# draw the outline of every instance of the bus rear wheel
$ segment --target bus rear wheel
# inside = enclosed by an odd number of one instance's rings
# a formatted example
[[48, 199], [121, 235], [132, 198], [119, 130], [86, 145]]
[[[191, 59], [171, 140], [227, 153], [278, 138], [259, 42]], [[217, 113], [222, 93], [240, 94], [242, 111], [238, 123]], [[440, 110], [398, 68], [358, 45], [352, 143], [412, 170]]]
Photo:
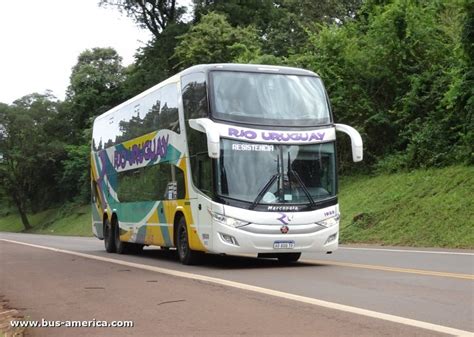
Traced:
[[115, 220], [112, 225], [114, 234], [114, 239], [116, 249], [116, 253], [121, 254], [125, 254], [129, 253], [130, 249], [130, 243], [124, 242], [120, 240], [120, 228], [117, 220]]
[[112, 253], [116, 252], [114, 228], [108, 218], [106, 218], [103, 223], [104, 242], [105, 248], [108, 253]]
[[[109, 245], [113, 245], [113, 250], [111, 251], [107, 250], [109, 252], [115, 252], [119, 254], [140, 254], [143, 250], [144, 244], [124, 242], [120, 240], [120, 229], [117, 218], [112, 218], [112, 223], [110, 224], [109, 239], [110, 242]], [[106, 241], [106, 249], [108, 245]]]
[[193, 265], [198, 263], [201, 257], [201, 253], [193, 250], [189, 246], [189, 239], [185, 218], [181, 217], [178, 224], [177, 229], [177, 249], [179, 258], [182, 264], [189, 265]]
[[280, 253], [277, 258], [280, 263], [285, 264], [294, 263], [298, 261], [301, 256], [301, 253]]

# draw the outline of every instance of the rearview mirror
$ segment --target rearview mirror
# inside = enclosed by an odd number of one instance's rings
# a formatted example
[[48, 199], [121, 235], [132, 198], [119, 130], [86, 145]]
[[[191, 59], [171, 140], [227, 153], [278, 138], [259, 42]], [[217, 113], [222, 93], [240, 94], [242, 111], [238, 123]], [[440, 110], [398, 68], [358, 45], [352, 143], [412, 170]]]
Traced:
[[210, 158], [215, 158], [215, 159], [219, 158], [220, 154], [220, 135], [216, 125], [213, 121], [207, 118], [200, 118], [198, 119], [192, 119], [188, 120], [190, 127], [198, 131], [206, 133], [208, 150], [208, 154]]
[[348, 134], [351, 140], [352, 152], [353, 161], [355, 162], [359, 162], [363, 160], [363, 142], [361, 137], [358, 131], [355, 129], [347, 125], [343, 124], [335, 124], [336, 131], [340, 131], [345, 133]]

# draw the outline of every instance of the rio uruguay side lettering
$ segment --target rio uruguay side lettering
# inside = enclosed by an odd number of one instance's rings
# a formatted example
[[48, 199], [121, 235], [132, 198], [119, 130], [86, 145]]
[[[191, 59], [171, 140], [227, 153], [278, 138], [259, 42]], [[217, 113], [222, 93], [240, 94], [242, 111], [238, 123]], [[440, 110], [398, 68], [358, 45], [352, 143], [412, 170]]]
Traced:
[[162, 158], [166, 157], [168, 147], [169, 135], [164, 136], [138, 144], [134, 144], [128, 149], [116, 149], [114, 153], [114, 169], [120, 169], [118, 168], [124, 169], [127, 165], [130, 166], [137, 165], [143, 163], [143, 161], [155, 161], [158, 157]]
[[[260, 135], [261, 139], [269, 141], [288, 142], [294, 141], [298, 142], [302, 142], [323, 141], [326, 133], [324, 132], [317, 132], [313, 131], [309, 132], [273, 132], [261, 131]], [[257, 131], [251, 130], [240, 129], [232, 128], [228, 128], [228, 136], [236, 138], [252, 140], [257, 139], [258, 135]]]

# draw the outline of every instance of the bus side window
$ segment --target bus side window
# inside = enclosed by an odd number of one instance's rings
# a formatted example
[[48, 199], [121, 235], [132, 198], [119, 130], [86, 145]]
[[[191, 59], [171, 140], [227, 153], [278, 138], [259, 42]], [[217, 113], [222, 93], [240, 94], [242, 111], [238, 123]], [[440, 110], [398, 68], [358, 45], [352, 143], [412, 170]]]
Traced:
[[181, 199], [185, 199], [185, 187], [184, 172], [178, 167], [172, 164], [170, 164], [171, 171], [171, 175], [170, 180], [167, 185], [167, 189], [165, 195], [165, 199], [170, 200]]
[[[184, 173], [181, 169], [167, 162], [157, 164], [120, 172], [118, 174], [118, 184], [117, 195], [120, 202], [150, 201], [172, 199], [184, 199], [185, 193]], [[170, 198], [169, 189], [171, 185], [176, 186], [176, 191]]]
[[207, 153], [197, 155], [198, 167], [198, 188], [206, 194], [210, 196], [212, 195], [212, 187], [211, 182], [212, 178], [211, 165], [211, 160]]
[[200, 191], [207, 195], [212, 197], [212, 185], [211, 158], [209, 158], [207, 151], [205, 152], [201, 152], [190, 158], [191, 166], [191, 172], [194, 184]]
[[171, 178], [171, 175], [168, 162], [154, 165], [148, 166], [131, 170], [123, 171], [118, 173], [118, 184], [117, 195], [120, 202], [151, 201], [163, 199], [168, 182]]
[[[183, 101], [185, 120], [208, 117], [208, 107], [206, 86], [206, 82], [204, 73], [195, 73], [183, 76], [181, 80], [182, 86], [182, 91]], [[188, 128], [188, 125], [185, 126]]]
[[175, 177], [177, 184], [177, 199], [184, 199], [186, 195], [186, 189], [184, 176], [184, 172], [178, 167], [176, 167], [176, 179]]
[[167, 85], [162, 88], [162, 103], [158, 121], [157, 122], [156, 129], [168, 129], [180, 134], [179, 118], [178, 109], [178, 95], [176, 86], [175, 82], [171, 84]]
[[182, 89], [183, 101], [187, 138], [191, 168], [191, 173], [194, 185], [201, 191], [207, 195], [211, 196], [212, 190], [212, 183], [211, 160], [208, 156], [206, 134], [189, 127], [188, 119], [204, 118], [208, 117], [208, 107], [206, 86], [206, 82], [204, 73], [194, 73], [182, 77]]

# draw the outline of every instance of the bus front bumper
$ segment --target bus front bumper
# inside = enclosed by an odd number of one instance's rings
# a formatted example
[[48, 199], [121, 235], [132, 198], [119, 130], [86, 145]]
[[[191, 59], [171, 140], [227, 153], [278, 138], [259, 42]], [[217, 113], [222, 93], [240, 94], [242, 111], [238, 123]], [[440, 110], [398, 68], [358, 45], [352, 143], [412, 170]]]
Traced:
[[331, 252], [337, 250], [338, 246], [339, 232], [339, 225], [338, 223], [330, 227], [320, 229], [312, 232], [308, 230], [303, 234], [302, 225], [296, 225], [278, 226], [278, 234], [273, 230], [274, 234], [262, 233], [270, 226], [264, 225], [259, 225], [260, 231], [254, 226], [252, 231], [245, 230], [241, 228], [234, 228], [217, 222], [213, 222], [214, 232], [213, 242], [211, 251], [218, 253], [233, 254], [275, 253], [302, 252]]

